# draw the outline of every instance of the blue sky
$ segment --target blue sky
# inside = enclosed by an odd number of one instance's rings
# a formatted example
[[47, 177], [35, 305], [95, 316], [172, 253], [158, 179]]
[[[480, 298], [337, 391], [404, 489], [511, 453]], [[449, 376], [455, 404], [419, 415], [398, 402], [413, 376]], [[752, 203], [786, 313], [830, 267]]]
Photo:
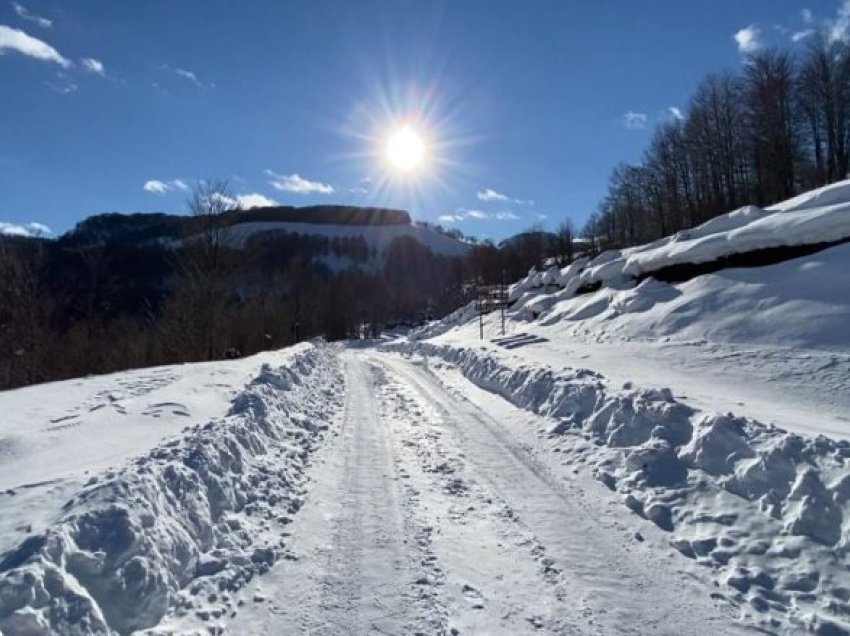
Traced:
[[[0, 232], [44, 231], [35, 222], [59, 234], [90, 214], [111, 211], [184, 211], [187, 191], [198, 179], [223, 178], [246, 205], [268, 199], [288, 206], [327, 203], [391, 206], [410, 210], [416, 218], [454, 225], [466, 232], [498, 239], [539, 222], [554, 228], [566, 216], [580, 225], [604, 195], [608, 174], [617, 162], [638, 160], [656, 122], [685, 107], [694, 86], [706, 72], [740, 66], [743, 49], [774, 45], [802, 46], [809, 28], [848, 29], [850, 0], [693, 0], [683, 1], [485, 0], [305, 0], [91, 1], [0, 0]], [[414, 127], [426, 142], [426, 158], [421, 169], [401, 175], [387, 164], [384, 149], [390, 132], [405, 124]]]

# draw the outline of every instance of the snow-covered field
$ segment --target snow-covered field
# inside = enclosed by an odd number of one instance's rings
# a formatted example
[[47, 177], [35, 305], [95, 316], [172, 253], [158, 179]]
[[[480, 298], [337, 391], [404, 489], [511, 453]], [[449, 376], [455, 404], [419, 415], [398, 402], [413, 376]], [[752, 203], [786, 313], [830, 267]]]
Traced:
[[836, 243], [846, 238], [850, 211], [848, 184], [838, 184], [765, 210], [746, 208], [668, 240], [530, 276], [515, 286], [503, 336], [498, 315], [485, 316], [483, 340], [475, 311], [469, 307], [411, 334], [357, 346], [307, 344], [242, 360], [148, 369], [0, 392], [0, 631], [3, 635], [112, 633], [321, 634], [667, 634], [850, 633], [850, 244], [761, 267], [720, 269], [674, 285], [635, 275], [634, 262], [659, 267], [800, 242]]
[[3, 634], [126, 633], [180, 617], [191, 609], [201, 616], [217, 617], [232, 609], [230, 595], [284, 555], [280, 533], [301, 504], [301, 490], [310, 454], [340, 405], [335, 389], [340, 377], [333, 354], [326, 347], [303, 346], [233, 362], [167, 367], [27, 388], [0, 395], [7, 419], [3, 431], [3, 546], [0, 552], [0, 626]]

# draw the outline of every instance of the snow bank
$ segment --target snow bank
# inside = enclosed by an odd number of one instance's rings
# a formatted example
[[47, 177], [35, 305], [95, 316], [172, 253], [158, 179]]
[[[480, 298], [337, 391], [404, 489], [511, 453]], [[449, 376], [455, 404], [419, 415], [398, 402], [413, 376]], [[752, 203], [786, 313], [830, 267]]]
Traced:
[[203, 619], [218, 616], [232, 608], [232, 593], [283, 555], [279, 529], [300, 506], [299, 490], [310, 454], [339, 404], [337, 387], [343, 380], [332, 352], [325, 346], [301, 345], [285, 366], [275, 368], [265, 365], [260, 375], [234, 399], [228, 416], [186, 429], [181, 438], [164, 444], [128, 463], [124, 468], [99, 475], [65, 505], [63, 518], [43, 533], [31, 536], [0, 559], [0, 631], [9, 634], [97, 633], [127, 633], [156, 626], [165, 617], [194, 611]]
[[396, 350], [438, 357], [457, 366], [467, 378], [480, 387], [500, 395], [518, 406], [554, 420], [547, 434], [572, 466], [586, 466], [633, 511], [670, 533], [670, 544], [685, 556], [713, 569], [723, 595], [741, 608], [742, 614], [765, 628], [790, 632], [808, 628], [822, 633], [850, 633], [850, 573], [845, 565], [850, 546], [850, 442], [806, 438], [736, 415], [701, 413], [674, 399], [669, 389], [612, 389], [598, 373], [583, 369], [565, 369], [507, 364], [474, 349], [415, 342], [390, 345]]
[[700, 276], [680, 284], [669, 284], [649, 278], [634, 287], [619, 290], [604, 288], [592, 293], [573, 297], [566, 291], [538, 295], [510, 314], [512, 318], [525, 321], [536, 320], [551, 337], [572, 338], [590, 330], [596, 336], [657, 340], [666, 336], [680, 340], [754, 344], [838, 351], [850, 351], [850, 333], [845, 326], [850, 322], [850, 244], [843, 244], [812, 255], [758, 268], [731, 268]]
[[[517, 310], [521, 311], [541, 293], [552, 293], [546, 288], [556, 284], [563, 290], [558, 300], [566, 300], [581, 291], [593, 290], [602, 287], [620, 289], [633, 285], [633, 281], [674, 266], [710, 263], [735, 255], [775, 248], [826, 244], [850, 240], [850, 180], [808, 192], [766, 209], [747, 206], [712, 219], [702, 225], [644, 245], [622, 250], [605, 251], [590, 262], [583, 262], [560, 271], [533, 272], [510, 288], [510, 300], [517, 301]], [[539, 307], [527, 307], [523, 316], [533, 318], [539, 314]]]
[[408, 336], [412, 340], [420, 340], [432, 338], [447, 332], [457, 326], [464, 324], [478, 315], [475, 302], [471, 302], [457, 310], [440, 320], [433, 321], [424, 326], [412, 331]]

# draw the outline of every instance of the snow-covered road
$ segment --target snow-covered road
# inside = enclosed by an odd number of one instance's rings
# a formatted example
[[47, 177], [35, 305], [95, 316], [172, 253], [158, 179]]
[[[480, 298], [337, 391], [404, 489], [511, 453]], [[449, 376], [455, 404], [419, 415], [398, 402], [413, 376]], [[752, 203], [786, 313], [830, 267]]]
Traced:
[[[40, 499], [24, 496], [58, 471], [43, 444], [19, 444], [34, 458], [25, 477], [32, 488], [9, 488], [2, 500], [8, 534], [0, 546], [0, 633], [5, 634], [108, 633], [197, 634], [733, 634], [755, 629], [773, 633], [845, 633], [843, 617], [850, 615], [850, 578], [847, 567], [850, 442], [798, 436], [748, 419], [703, 412], [675, 398], [670, 390], [626, 387], [588, 369], [555, 368], [511, 350], [401, 341], [378, 346], [307, 344], [227, 367], [232, 378], [187, 415], [162, 412], [152, 447], [123, 440], [121, 425], [137, 411], [140, 428], [149, 401], [178, 396], [143, 394], [110, 417], [79, 416], [80, 426], [49, 431], [57, 439], [81, 440], [80, 429], [99, 424], [105, 441], [122, 443], [123, 459], [102, 468], [95, 447], [89, 476], [68, 469]], [[200, 394], [208, 388], [207, 366], [150, 370]], [[23, 441], [45, 437], [43, 419], [57, 417], [55, 405], [14, 432]], [[36, 404], [40, 391], [56, 393], [73, 385], [60, 382], [4, 397]], [[83, 381], [84, 387], [136, 383], [137, 371]], [[9, 479], [27, 458], [20, 454], [7, 458]]]
[[345, 414], [337, 435], [331, 436], [317, 455], [305, 504], [289, 528], [291, 559], [282, 561], [258, 580], [250, 602], [222, 625], [231, 633], [403, 634], [474, 633], [499, 634], [544, 633], [607, 634], [736, 633], [736, 612], [679, 554], [643, 543], [618, 520], [623, 511], [612, 506], [607, 492], [597, 481], [558, 479], [531, 443], [520, 441], [514, 430], [536, 430], [535, 416], [499, 400], [477, 405], [443, 386], [428, 369], [393, 355], [351, 349], [343, 354], [347, 390]]

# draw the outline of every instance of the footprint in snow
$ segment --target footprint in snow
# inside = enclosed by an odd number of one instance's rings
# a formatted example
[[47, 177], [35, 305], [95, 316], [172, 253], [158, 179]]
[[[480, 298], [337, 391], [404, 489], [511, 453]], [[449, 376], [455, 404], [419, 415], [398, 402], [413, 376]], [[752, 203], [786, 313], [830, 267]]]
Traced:
[[464, 584], [462, 590], [464, 598], [470, 603], [473, 609], [484, 609], [484, 597], [478, 589], [469, 584]]

